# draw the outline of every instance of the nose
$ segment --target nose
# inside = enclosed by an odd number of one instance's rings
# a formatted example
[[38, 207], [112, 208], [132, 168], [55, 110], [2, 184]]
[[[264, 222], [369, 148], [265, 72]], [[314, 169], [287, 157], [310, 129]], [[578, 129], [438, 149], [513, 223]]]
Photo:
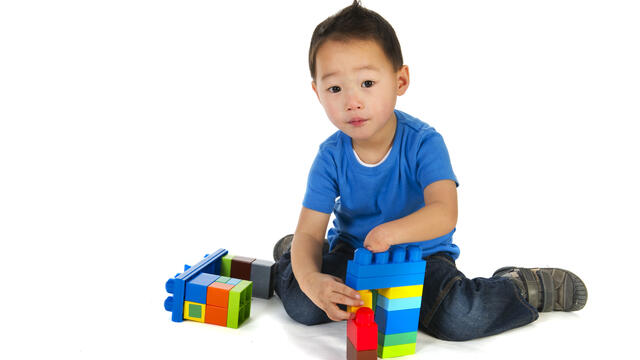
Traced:
[[357, 110], [361, 110], [365, 107], [363, 103], [354, 91], [347, 95], [346, 107], [346, 111]]

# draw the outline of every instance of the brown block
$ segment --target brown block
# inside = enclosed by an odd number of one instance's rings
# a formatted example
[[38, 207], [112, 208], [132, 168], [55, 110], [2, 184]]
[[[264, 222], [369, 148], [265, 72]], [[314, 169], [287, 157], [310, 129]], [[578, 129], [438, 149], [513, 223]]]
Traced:
[[251, 264], [257, 259], [253, 258], [249, 258], [240, 256], [233, 256], [231, 264], [231, 270], [230, 277], [250, 281], [251, 279]]
[[347, 341], [347, 360], [377, 360], [377, 349], [373, 350], [369, 350], [357, 351], [355, 347], [347, 337], [346, 343]]

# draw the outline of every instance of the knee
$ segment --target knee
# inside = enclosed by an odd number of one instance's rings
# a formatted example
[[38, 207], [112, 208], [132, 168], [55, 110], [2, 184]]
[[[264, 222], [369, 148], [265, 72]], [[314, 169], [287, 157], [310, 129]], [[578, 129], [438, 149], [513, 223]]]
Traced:
[[477, 323], [470, 321], [463, 316], [445, 316], [447, 317], [434, 318], [427, 330], [429, 334], [439, 339], [449, 341], [466, 341], [478, 338], [478, 334], [481, 332], [477, 327]]

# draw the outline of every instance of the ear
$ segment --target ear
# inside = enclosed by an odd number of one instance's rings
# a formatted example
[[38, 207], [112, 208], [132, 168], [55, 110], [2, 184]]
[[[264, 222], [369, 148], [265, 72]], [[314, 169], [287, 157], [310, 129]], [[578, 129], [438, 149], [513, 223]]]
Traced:
[[312, 88], [316, 95], [319, 101], [319, 95], [317, 90], [317, 86], [314, 80], [312, 80], [311, 84]]
[[403, 65], [397, 72], [397, 95], [400, 96], [404, 94], [407, 90], [410, 82], [409, 73], [409, 69], [407, 65]]

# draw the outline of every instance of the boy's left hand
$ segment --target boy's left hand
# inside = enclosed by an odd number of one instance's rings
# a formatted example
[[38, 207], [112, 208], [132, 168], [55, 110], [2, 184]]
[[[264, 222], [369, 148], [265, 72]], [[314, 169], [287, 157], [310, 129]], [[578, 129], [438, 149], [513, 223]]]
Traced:
[[372, 252], [383, 252], [388, 250], [391, 245], [395, 244], [393, 230], [392, 232], [391, 227], [388, 223], [384, 223], [377, 226], [372, 229], [367, 235], [364, 242], [364, 247]]

